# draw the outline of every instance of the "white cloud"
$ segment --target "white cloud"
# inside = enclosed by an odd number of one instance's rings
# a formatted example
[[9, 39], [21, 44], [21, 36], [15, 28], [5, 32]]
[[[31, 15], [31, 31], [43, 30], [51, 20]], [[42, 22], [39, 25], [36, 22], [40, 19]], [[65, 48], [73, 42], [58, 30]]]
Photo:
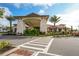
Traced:
[[3, 8], [4, 12], [4, 16], [3, 14], [4, 18], [5, 16], [9, 16], [13, 14], [12, 13], [7, 7], [2, 7], [0, 7], [2, 9]]
[[5, 19], [7, 18], [2, 18], [4, 19], [0, 19], [0, 24], [4, 25], [6, 25], [4, 26], [9, 25], [9, 21], [7, 20]]
[[12, 15], [12, 13], [7, 7], [0, 7], [2, 9], [3, 8], [4, 12], [4, 16], [8, 16]]
[[27, 5], [31, 3], [13, 3], [15, 4], [11, 4], [14, 5], [16, 8], [20, 9], [18, 8], [24, 7], [22, 8], [26, 8], [30, 5]]
[[8, 16], [12, 15], [12, 12], [7, 8], [5, 8], [5, 11], [4, 16]]
[[32, 3], [33, 6], [44, 7], [42, 8], [37, 12], [40, 14], [45, 14], [45, 13], [48, 9], [48, 8], [53, 6], [54, 5], [56, 4], [54, 3]]
[[5, 10], [3, 17], [4, 18], [0, 18], [0, 24], [7, 25], [9, 25], [9, 23], [5, 17], [5, 16], [9, 16], [13, 14], [12, 13], [7, 7], [0, 7], [0, 8], [4, 8], [4, 12]]
[[69, 11], [65, 11], [67, 12], [63, 14], [58, 14], [58, 16], [60, 16], [62, 20], [58, 23], [61, 23], [67, 24], [67, 26], [74, 26], [75, 29], [78, 25], [79, 27], [79, 9], [74, 9], [73, 11], [73, 9]]
[[[41, 6], [47, 8], [52, 6], [56, 4], [54, 3], [32, 3], [33, 6]], [[18, 8], [22, 7], [20, 6], [25, 6], [26, 8], [27, 4], [25, 3], [14, 3], [13, 5]]]
[[13, 5], [18, 8], [22, 7], [21, 6], [21, 3], [14, 3]]
[[34, 7], [35, 6], [40, 6], [44, 8], [45, 9], [49, 9], [47, 8], [51, 7], [57, 3], [32, 3]]
[[39, 10], [38, 14], [44, 14], [45, 12], [45, 11], [41, 9], [42, 10]]
[[78, 3], [79, 1], [79, 0], [0, 0], [0, 2], [5, 3]]
[[50, 7], [54, 5], [56, 3], [33, 3], [34, 6], [50, 6]]
[[[69, 27], [72, 26], [75, 28], [78, 28], [79, 24], [79, 6], [78, 8], [79, 4], [71, 4], [73, 5], [69, 6], [70, 7], [66, 9], [61, 12], [62, 13], [56, 14], [56, 15], [61, 17], [61, 21], [56, 24], [67, 24], [65, 25]], [[51, 24], [49, 21], [48, 24]]]

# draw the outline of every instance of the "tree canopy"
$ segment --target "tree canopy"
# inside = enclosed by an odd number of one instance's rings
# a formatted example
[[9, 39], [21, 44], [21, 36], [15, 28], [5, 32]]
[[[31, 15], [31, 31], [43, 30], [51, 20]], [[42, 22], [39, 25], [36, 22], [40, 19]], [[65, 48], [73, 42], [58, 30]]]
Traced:
[[60, 21], [60, 17], [59, 17], [55, 15], [54, 16], [50, 18], [50, 22], [55, 23], [56, 23]]
[[1, 8], [0, 11], [0, 18], [3, 18], [4, 12], [5, 12], [4, 9]]

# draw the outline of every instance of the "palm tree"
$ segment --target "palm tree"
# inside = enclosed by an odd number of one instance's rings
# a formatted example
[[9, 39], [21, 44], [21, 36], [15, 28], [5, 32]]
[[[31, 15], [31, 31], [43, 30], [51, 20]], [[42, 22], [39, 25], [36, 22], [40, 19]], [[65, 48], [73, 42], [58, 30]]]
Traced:
[[50, 22], [52, 22], [53, 23], [55, 28], [54, 27], [54, 31], [55, 33], [56, 23], [60, 21], [60, 17], [59, 17], [55, 15], [54, 16], [50, 18]]
[[4, 12], [5, 12], [3, 8], [1, 8], [0, 11], [0, 18], [3, 18]]
[[14, 21], [16, 19], [12, 16], [8, 16], [6, 17], [10, 24], [10, 34], [12, 34], [12, 21]]
[[73, 26], [71, 26], [71, 35], [73, 32]]

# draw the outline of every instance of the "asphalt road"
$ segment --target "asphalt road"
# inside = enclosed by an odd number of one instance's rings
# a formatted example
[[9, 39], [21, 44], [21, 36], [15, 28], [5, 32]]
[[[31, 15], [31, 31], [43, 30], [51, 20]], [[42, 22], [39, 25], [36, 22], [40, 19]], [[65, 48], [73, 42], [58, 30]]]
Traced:
[[[51, 53], [59, 55], [68, 56], [79, 56], [79, 37], [63, 37], [61, 38], [54, 38], [54, 40], [51, 45], [48, 51], [48, 53]], [[15, 46], [17, 46], [29, 41], [36, 39], [40, 38], [38, 37], [30, 37], [16, 36], [2, 36], [4, 37], [0, 36], [0, 41], [7, 40]], [[45, 37], [44, 39], [46, 39]]]
[[51, 53], [65, 56], [79, 56], [79, 37], [63, 37], [65, 38], [61, 37], [63, 38], [55, 38], [50, 47], [48, 51], [48, 53]]
[[23, 36], [0, 36], [0, 41], [5, 41], [3, 40], [9, 41], [12, 45], [16, 47], [17, 46], [29, 41], [36, 39], [38, 39], [38, 37], [31, 37], [25, 36], [27, 37]]
[[[37, 36], [0, 36], [0, 41], [5, 41], [3, 40], [9, 41], [12, 45], [16, 47], [17, 46], [30, 41], [35, 39], [39, 39], [40, 37], [39, 36], [35, 37]], [[43, 42], [47, 42], [48, 40], [49, 38], [50, 40], [50, 36], [46, 37], [41, 37], [42, 38], [38, 41]]]

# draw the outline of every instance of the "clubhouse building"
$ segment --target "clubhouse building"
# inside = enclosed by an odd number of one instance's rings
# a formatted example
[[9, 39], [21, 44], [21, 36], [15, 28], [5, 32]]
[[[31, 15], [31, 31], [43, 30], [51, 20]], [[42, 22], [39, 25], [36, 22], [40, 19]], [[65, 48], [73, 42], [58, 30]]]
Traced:
[[[17, 19], [17, 23], [13, 28], [14, 30], [13, 31], [17, 33], [15, 34], [23, 34], [24, 30], [28, 29], [29, 28], [35, 28], [39, 29], [39, 31], [44, 33], [47, 34], [47, 32], [52, 32], [54, 30], [54, 26], [52, 25], [48, 25], [47, 23], [49, 16], [50, 15], [40, 15], [35, 13], [31, 13], [25, 16], [13, 16]], [[56, 25], [56, 31], [61, 32], [65, 32], [65, 31], [69, 32], [70, 30], [70, 28], [66, 27], [65, 24], [58, 24], [60, 25]]]
[[25, 16], [14, 16], [18, 21], [16, 27], [16, 33], [19, 34], [19, 33], [23, 34], [23, 32], [26, 28], [30, 28], [34, 27], [35, 28], [39, 28], [40, 32], [44, 32], [47, 33], [47, 27], [48, 29], [47, 24], [47, 23], [49, 16], [50, 15], [39, 15], [35, 13], [31, 13]]

